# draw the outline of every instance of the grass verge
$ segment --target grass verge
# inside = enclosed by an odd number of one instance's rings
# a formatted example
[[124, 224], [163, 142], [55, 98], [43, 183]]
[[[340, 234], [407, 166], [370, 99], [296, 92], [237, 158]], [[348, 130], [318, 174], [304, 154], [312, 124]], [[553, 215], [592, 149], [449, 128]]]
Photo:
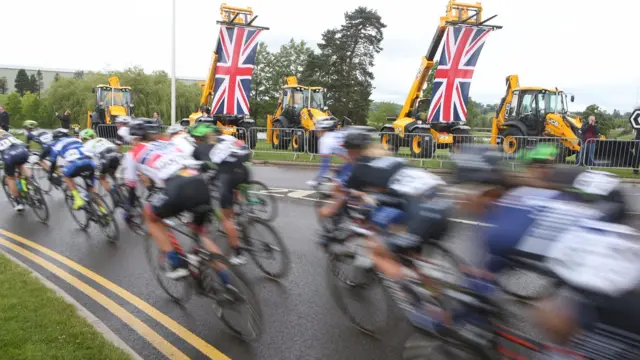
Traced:
[[49, 359], [82, 360], [90, 359], [117, 360], [132, 359], [129, 355], [106, 339], [85, 318], [78, 314], [76, 308], [43, 284], [27, 270], [0, 254], [0, 345], [1, 358], [16, 360], [34, 360]]

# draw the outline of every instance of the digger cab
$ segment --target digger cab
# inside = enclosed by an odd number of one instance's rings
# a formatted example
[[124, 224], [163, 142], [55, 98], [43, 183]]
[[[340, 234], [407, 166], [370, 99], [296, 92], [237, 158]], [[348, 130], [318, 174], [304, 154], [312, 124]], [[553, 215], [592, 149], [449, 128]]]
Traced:
[[94, 112], [101, 124], [109, 124], [113, 122], [116, 117], [123, 116], [130, 116], [133, 105], [131, 91], [131, 89], [127, 87], [112, 87], [108, 85], [99, 85], [91, 91], [96, 95], [96, 99]]

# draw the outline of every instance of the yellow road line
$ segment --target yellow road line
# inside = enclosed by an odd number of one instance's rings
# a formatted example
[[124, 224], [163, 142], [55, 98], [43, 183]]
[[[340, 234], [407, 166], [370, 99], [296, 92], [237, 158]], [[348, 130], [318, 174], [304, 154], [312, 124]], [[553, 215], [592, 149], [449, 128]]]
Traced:
[[132, 304], [163, 325], [207, 356], [211, 359], [216, 360], [232, 360], [211, 345], [163, 313], [153, 307], [138, 297], [112, 282], [89, 269], [45, 247], [31, 241], [16, 234], [0, 229], [0, 233], [16, 241], [42, 252], [66, 265], [98, 283], [118, 295]]
[[11, 249], [29, 259], [37, 263], [67, 282], [100, 304], [136, 331], [141, 335], [161, 352], [170, 359], [189, 359], [189, 357], [183, 353], [144, 323], [138, 319], [115, 302], [82, 281], [43, 258], [4, 239], [0, 238], [0, 244]]

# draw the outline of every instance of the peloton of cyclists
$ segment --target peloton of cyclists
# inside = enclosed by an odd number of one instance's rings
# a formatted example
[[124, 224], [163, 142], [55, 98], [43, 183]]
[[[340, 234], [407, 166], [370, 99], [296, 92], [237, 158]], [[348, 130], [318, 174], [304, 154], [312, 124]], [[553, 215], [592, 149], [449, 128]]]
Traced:
[[[4, 170], [8, 187], [13, 198], [14, 205], [14, 210], [18, 212], [24, 211], [24, 205], [21, 200], [19, 194], [18, 185], [16, 182], [15, 174], [17, 168], [25, 177], [30, 177], [30, 173], [25, 165], [28, 161], [29, 157], [29, 151], [26, 145], [7, 131], [0, 130], [0, 151], [4, 165]], [[20, 186], [26, 186], [22, 182]]]
[[115, 184], [117, 180], [115, 175], [117, 170], [120, 165], [120, 155], [117, 145], [103, 138], [99, 138], [93, 129], [88, 128], [81, 131], [80, 136], [83, 146], [84, 153], [91, 156], [98, 168], [99, 172], [98, 178], [103, 188], [109, 192], [114, 200], [117, 198], [115, 190], [107, 179], [107, 174]]
[[39, 160], [40, 164], [45, 170], [49, 170], [49, 164], [44, 160], [49, 157], [51, 147], [55, 140], [54, 139], [52, 133], [46, 130], [40, 129], [38, 123], [32, 120], [27, 120], [23, 122], [23, 127], [26, 133], [26, 144], [28, 148], [31, 141], [33, 141], [41, 146], [41, 151], [39, 155]]

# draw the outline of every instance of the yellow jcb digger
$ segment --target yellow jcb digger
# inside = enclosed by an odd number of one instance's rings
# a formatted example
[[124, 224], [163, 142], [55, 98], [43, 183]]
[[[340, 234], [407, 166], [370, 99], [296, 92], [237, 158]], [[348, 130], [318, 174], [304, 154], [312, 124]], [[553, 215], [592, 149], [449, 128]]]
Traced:
[[[492, 121], [492, 131], [491, 144], [499, 145], [505, 153], [512, 154], [525, 147], [532, 146], [539, 141], [556, 139], [559, 148], [557, 161], [562, 162], [568, 157], [580, 151], [580, 144], [578, 136], [583, 123], [582, 118], [569, 116], [567, 94], [557, 88], [527, 87], [520, 87], [518, 75], [509, 75], [506, 79], [506, 93], [501, 102]], [[573, 102], [575, 97], [572, 95], [568, 98]]]
[[[222, 128], [222, 132], [229, 135], [233, 135], [248, 142], [248, 145], [252, 148], [256, 147], [257, 137], [257, 133], [248, 131], [250, 128], [255, 126], [255, 120], [251, 119], [248, 114], [217, 114], [211, 115], [210, 110], [214, 97], [214, 91], [216, 80], [216, 67], [219, 61], [217, 52], [218, 45], [215, 45], [208, 77], [204, 83], [199, 83], [202, 88], [200, 103], [200, 107], [186, 119], [180, 121], [180, 125], [187, 126], [202, 121], [210, 122]], [[242, 27], [253, 30], [258, 29], [263, 30], [267, 30], [270, 28], [253, 25], [253, 23], [257, 17], [253, 15], [253, 11], [251, 7], [242, 8], [230, 6], [225, 3], [221, 3], [220, 10], [222, 21], [216, 21], [222, 26]], [[232, 64], [225, 72], [232, 73], [235, 71]], [[244, 128], [244, 131], [237, 131], [238, 127]], [[235, 75], [230, 75], [230, 82], [232, 76], [235, 80]], [[208, 110], [207, 113], [203, 113], [204, 108]], [[231, 84], [227, 86], [235, 86], [235, 84]]]
[[102, 84], [98, 85], [92, 89], [92, 93], [96, 94], [95, 107], [93, 111], [89, 110], [87, 120], [87, 128], [101, 124], [112, 124], [118, 116], [131, 116], [133, 107], [132, 92], [130, 87], [120, 85], [120, 81], [117, 76], [113, 76], [108, 79], [108, 85]]
[[329, 111], [324, 102], [325, 89], [321, 87], [306, 86], [298, 84], [296, 76], [288, 76], [284, 78], [282, 90], [276, 110], [273, 114], [267, 115], [267, 142], [272, 144], [273, 149], [288, 149], [290, 143], [294, 152], [305, 152], [305, 137], [307, 135], [311, 152], [315, 151], [317, 139], [312, 135], [315, 128], [315, 123], [320, 120], [331, 119], [338, 121]]
[[[394, 123], [384, 125], [381, 129], [381, 142], [384, 148], [396, 152], [402, 147], [409, 147], [413, 157], [422, 158], [432, 158], [435, 148], [450, 148], [454, 144], [465, 140], [460, 135], [470, 135], [470, 129], [466, 124], [465, 119], [460, 120], [446, 119], [441, 122], [428, 121], [431, 102], [429, 98], [420, 98], [428, 76], [434, 65], [434, 59], [442, 42], [448, 27], [459, 25], [466, 28], [499, 30], [502, 26], [487, 25], [487, 22], [496, 17], [495, 15], [483, 20], [481, 3], [467, 4], [449, 0], [446, 15], [441, 17], [433, 39], [427, 51], [426, 55], [422, 57], [420, 66], [403, 106], [397, 118], [389, 117]], [[457, 75], [456, 70], [451, 67], [448, 74], [450, 83], [455, 84]], [[454, 55], [452, 61], [461, 62]]]

